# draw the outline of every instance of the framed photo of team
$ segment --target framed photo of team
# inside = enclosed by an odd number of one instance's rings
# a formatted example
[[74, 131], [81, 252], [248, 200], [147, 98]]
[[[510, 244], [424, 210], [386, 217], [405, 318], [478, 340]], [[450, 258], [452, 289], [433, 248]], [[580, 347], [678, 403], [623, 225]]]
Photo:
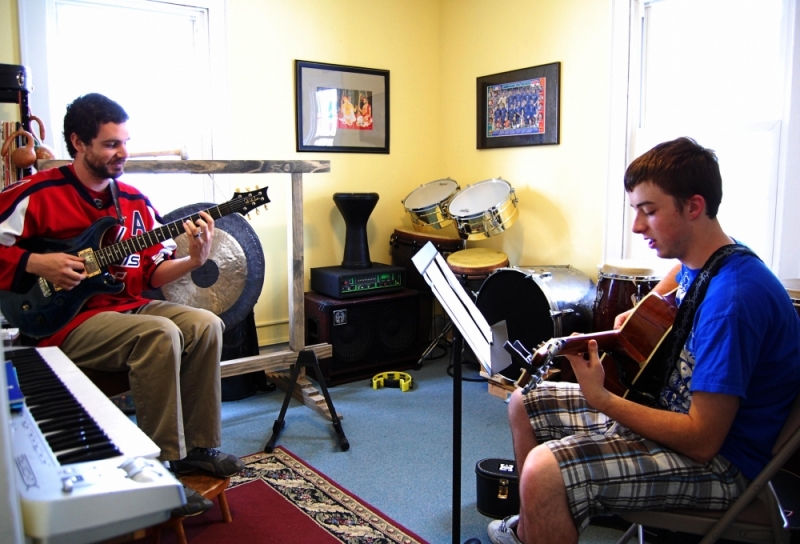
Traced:
[[560, 92], [560, 62], [506, 72], [477, 78], [477, 149], [483, 149], [538, 145], [558, 144], [560, 140], [559, 114]]
[[297, 151], [369, 153], [389, 153], [389, 71], [383, 70], [296, 60], [295, 65]]

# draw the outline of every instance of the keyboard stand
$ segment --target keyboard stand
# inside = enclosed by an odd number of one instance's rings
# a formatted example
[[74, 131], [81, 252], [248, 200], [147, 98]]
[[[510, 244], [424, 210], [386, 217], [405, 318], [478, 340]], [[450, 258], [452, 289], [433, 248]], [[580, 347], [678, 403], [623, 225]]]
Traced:
[[349, 443], [345, 435], [339, 418], [335, 410], [322, 374], [315, 352], [311, 350], [304, 350], [299, 352], [297, 360], [292, 368], [290, 381], [286, 390], [285, 398], [278, 418], [273, 425], [273, 434], [265, 446], [264, 450], [267, 454], [273, 452], [278, 438], [285, 425], [285, 415], [300, 373], [301, 368], [313, 369], [320, 388], [328, 407], [334, 428], [338, 436], [341, 450], [346, 452], [349, 448]]

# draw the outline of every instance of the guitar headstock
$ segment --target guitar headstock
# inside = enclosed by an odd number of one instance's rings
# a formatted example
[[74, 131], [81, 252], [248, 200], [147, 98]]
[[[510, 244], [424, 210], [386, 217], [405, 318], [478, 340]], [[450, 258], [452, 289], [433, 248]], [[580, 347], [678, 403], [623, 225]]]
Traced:
[[516, 385], [523, 387], [525, 393], [534, 388], [542, 381], [552, 365], [555, 357], [559, 352], [563, 345], [563, 340], [559, 338], [554, 338], [542, 344], [533, 352], [528, 351], [519, 340], [512, 342], [505, 342], [504, 349], [510, 353], [513, 360], [519, 364], [525, 370], [519, 380], [517, 380]]
[[255, 191], [248, 188], [243, 193], [238, 188], [230, 201], [237, 209], [234, 211], [246, 216], [252, 211], [258, 212], [259, 207], [270, 202], [267, 193], [268, 187], [260, 188], [256, 187]]

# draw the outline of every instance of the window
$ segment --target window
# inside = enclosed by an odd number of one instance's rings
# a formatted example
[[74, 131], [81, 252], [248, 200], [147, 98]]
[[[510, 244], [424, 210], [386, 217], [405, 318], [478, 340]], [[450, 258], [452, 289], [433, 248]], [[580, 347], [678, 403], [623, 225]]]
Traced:
[[[686, 135], [718, 153], [723, 180], [723, 200], [718, 218], [726, 232], [754, 249], [773, 270], [788, 247], [797, 246], [798, 237], [786, 235], [780, 196], [786, 193], [785, 157], [781, 152], [787, 142], [789, 126], [786, 113], [792, 100], [790, 63], [793, 40], [794, 1], [788, 0], [764, 0], [756, 5], [749, 0], [622, 0], [615, 2], [614, 54], [612, 124], [611, 161], [609, 171], [609, 216], [605, 257], [655, 258], [639, 236], [629, 232], [633, 216], [620, 185], [625, 165], [657, 143]], [[782, 277], [795, 277], [800, 265], [787, 262]], [[627, 30], [627, 40], [621, 35]]]
[[[221, 17], [221, 0], [200, 0], [179, 5], [153, 0], [27, 0], [20, 3], [23, 37], [23, 62], [31, 68], [34, 87], [30, 100], [32, 112], [41, 118], [49, 129], [48, 143], [56, 148], [58, 157], [69, 157], [60, 132], [66, 105], [79, 96], [91, 92], [102, 93], [120, 103], [129, 114], [130, 152], [147, 152], [185, 149], [191, 159], [212, 159], [212, 129], [219, 120], [214, 114], [221, 109], [212, 86], [212, 72], [220, 60], [212, 56], [213, 16]], [[147, 194], [162, 214], [189, 203], [215, 201], [217, 189], [212, 180], [195, 175], [128, 175], [125, 179]]]

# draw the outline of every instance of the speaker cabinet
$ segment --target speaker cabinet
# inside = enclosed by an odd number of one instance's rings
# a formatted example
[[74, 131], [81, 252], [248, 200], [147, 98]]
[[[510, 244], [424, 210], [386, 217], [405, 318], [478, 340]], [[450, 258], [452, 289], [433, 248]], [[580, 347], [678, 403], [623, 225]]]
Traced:
[[320, 360], [320, 367], [327, 384], [334, 385], [369, 378], [380, 372], [406, 370], [415, 366], [421, 354], [419, 334], [420, 308], [419, 292], [408, 289], [398, 292], [354, 299], [339, 300], [313, 292], [305, 293], [306, 344], [329, 343], [333, 349], [332, 357]]

